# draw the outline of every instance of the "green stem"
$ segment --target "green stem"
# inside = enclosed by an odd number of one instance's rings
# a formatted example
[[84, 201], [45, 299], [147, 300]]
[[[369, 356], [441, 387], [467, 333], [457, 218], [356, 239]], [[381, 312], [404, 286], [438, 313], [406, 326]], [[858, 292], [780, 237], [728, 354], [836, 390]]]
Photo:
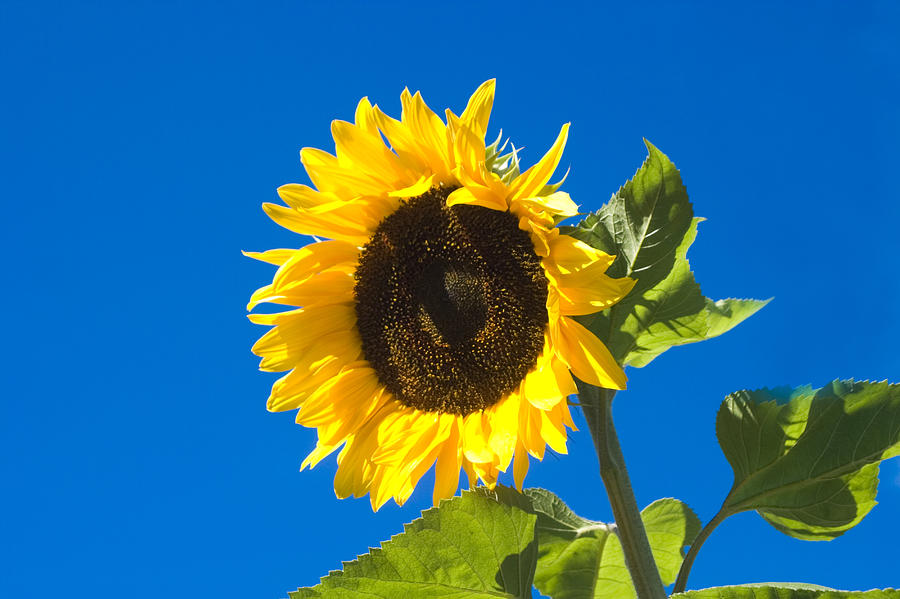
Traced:
[[615, 391], [595, 387], [584, 384], [579, 386], [581, 401], [595, 445], [600, 464], [600, 473], [609, 498], [628, 570], [632, 578], [638, 599], [665, 599], [667, 595], [660, 577], [634, 495], [619, 442], [612, 420], [611, 406]]
[[731, 514], [725, 512], [724, 505], [710, 522], [706, 524], [691, 545], [690, 548], [683, 561], [680, 569], [673, 589], [673, 593], [680, 593], [684, 591], [686, 587], [688, 577], [694, 561], [700, 549], [705, 541], [719, 524]]

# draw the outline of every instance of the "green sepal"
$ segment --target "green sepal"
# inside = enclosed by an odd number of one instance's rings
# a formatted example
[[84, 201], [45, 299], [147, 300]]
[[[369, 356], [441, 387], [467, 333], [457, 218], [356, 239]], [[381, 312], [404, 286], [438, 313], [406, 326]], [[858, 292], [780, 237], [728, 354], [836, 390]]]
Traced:
[[323, 577], [318, 585], [289, 593], [291, 599], [315, 597], [341, 599], [378, 597], [411, 599], [442, 598], [530, 598], [537, 555], [535, 535], [536, 516], [527, 497], [509, 488], [499, 486], [493, 491], [481, 487], [440, 503], [437, 507], [425, 511], [420, 518], [406, 525], [404, 531], [353, 561], [343, 563], [343, 571], [334, 571]]
[[[508, 139], [501, 144], [502, 138], [502, 130], [496, 140], [491, 144], [486, 146], [485, 159], [485, 165], [487, 169], [499, 176], [504, 183], [509, 184], [520, 175], [520, 163], [517, 150]], [[504, 154], [507, 145], [511, 147], [510, 151]]]
[[900, 454], [900, 385], [877, 382], [836, 381], [818, 390], [808, 387], [741, 391], [728, 396], [719, 410], [716, 429], [720, 445], [734, 472], [734, 484], [722, 507], [725, 516], [754, 509], [778, 530], [793, 537], [808, 540], [829, 540], [842, 534], [860, 522], [876, 504], [879, 462]]
[[[636, 596], [614, 525], [585, 519], [575, 514], [558, 496], [544, 489], [527, 489], [523, 492], [530, 497], [538, 517], [537, 524], [539, 547], [538, 560], [534, 583], [541, 592], [556, 599], [628, 599]], [[693, 541], [702, 526], [699, 519], [684, 503], [667, 497], [656, 501], [642, 511], [641, 515], [663, 583], [670, 584], [674, 581], [683, 558], [683, 549]]]

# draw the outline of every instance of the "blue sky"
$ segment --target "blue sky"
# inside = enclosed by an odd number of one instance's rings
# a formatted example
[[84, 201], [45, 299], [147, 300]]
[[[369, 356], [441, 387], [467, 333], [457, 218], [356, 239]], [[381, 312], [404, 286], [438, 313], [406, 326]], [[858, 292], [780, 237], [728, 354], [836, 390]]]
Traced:
[[[243, 258], [239, 252], [308, 243], [271, 223], [259, 208], [283, 182], [307, 182], [296, 152], [304, 145], [330, 149], [329, 121], [349, 117], [364, 94], [396, 115], [403, 86], [421, 90], [432, 107], [462, 109], [469, 94], [486, 78], [498, 78], [490, 138], [502, 127], [531, 163], [551, 144], [562, 122], [573, 122], [563, 165], [573, 167], [565, 187], [585, 209], [596, 209], [643, 161], [645, 136], [679, 165], [698, 215], [706, 217], [689, 258], [708, 296], [776, 297], [761, 313], [721, 339], [670, 351], [644, 370], [630, 370], [630, 389], [616, 400], [615, 417], [640, 505], [668, 495], [687, 501], [705, 521], [714, 514], [732, 480], [714, 437], [715, 410], [725, 394], [741, 388], [810, 383], [819, 387], [835, 377], [900, 381], [897, 150], [900, 121], [900, 11], [894, 2], [572, 4], [415, 3], [57, 2], [6, 0], [0, 5], [1, 139], [4, 340], [0, 373], [0, 507], [0, 596], [21, 599], [59, 593], [71, 597], [282, 597], [396, 533], [431, 502], [428, 477], [403, 509], [390, 504], [373, 516], [367, 500], [335, 500], [332, 458], [311, 472], [298, 473], [299, 463], [314, 444], [314, 433], [263, 407], [274, 376], [260, 373], [248, 348], [262, 332], [243, 317], [247, 296], [271, 277], [272, 269]], [[860, 526], [830, 544], [789, 540], [751, 513], [730, 519], [710, 539], [695, 564], [690, 587], [770, 580], [802, 580], [846, 589], [899, 586], [893, 547], [900, 528], [900, 466], [896, 460], [883, 465], [880, 504]], [[552, 488], [586, 518], [610, 519], [586, 428], [571, 438], [569, 456], [549, 457], [530, 472], [527, 485]]]

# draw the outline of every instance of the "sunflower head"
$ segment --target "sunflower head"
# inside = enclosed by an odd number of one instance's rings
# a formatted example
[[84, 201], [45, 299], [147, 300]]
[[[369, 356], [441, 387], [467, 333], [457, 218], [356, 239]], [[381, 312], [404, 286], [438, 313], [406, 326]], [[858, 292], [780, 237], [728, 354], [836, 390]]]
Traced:
[[252, 347], [265, 371], [289, 371], [274, 384], [267, 405], [271, 411], [298, 410], [297, 423], [318, 429], [318, 443], [302, 464], [311, 467], [339, 448], [335, 490], [339, 498], [369, 494], [374, 510], [391, 498], [402, 505], [425, 472], [435, 466], [434, 502], [456, 492], [461, 471], [491, 487], [512, 464], [514, 483], [521, 488], [531, 456], [541, 460], [547, 447], [566, 454], [567, 427], [574, 429], [566, 398], [577, 391], [571, 374], [592, 385], [623, 389], [626, 376], [602, 343], [571, 317], [604, 310], [627, 294], [634, 282], [605, 275], [614, 258], [558, 231], [556, 222], [577, 213], [577, 205], [550, 180], [559, 163], [569, 130], [567, 124], [540, 162], [521, 173], [516, 150], [504, 155], [499, 142], [484, 144], [495, 87], [493, 79], [479, 86], [459, 117], [448, 109], [443, 120], [426, 106], [420, 94], [403, 90], [401, 120], [392, 119], [363, 97], [352, 122], [333, 121], [336, 155], [306, 147], [300, 155], [313, 186], [290, 184], [277, 190], [286, 205], [264, 204], [265, 211], [277, 223], [297, 233], [326, 239], [295, 249], [280, 249], [247, 255], [279, 266], [272, 283], [253, 293], [248, 310], [265, 301], [294, 307], [276, 314], [250, 314], [251, 321], [273, 327]]

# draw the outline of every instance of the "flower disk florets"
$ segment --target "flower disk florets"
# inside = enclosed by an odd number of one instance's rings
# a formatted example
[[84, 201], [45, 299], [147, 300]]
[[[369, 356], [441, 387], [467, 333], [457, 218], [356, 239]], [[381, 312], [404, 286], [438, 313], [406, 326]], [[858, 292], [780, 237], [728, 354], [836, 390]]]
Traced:
[[436, 187], [422, 195], [405, 201], [396, 211], [384, 219], [362, 251], [355, 275], [356, 310], [364, 355], [373, 366], [381, 383], [403, 404], [424, 411], [464, 415], [490, 407], [517, 387], [536, 363], [543, 346], [547, 323], [547, 280], [531, 240], [512, 214], [475, 206], [446, 206], [446, 198], [454, 188]]

